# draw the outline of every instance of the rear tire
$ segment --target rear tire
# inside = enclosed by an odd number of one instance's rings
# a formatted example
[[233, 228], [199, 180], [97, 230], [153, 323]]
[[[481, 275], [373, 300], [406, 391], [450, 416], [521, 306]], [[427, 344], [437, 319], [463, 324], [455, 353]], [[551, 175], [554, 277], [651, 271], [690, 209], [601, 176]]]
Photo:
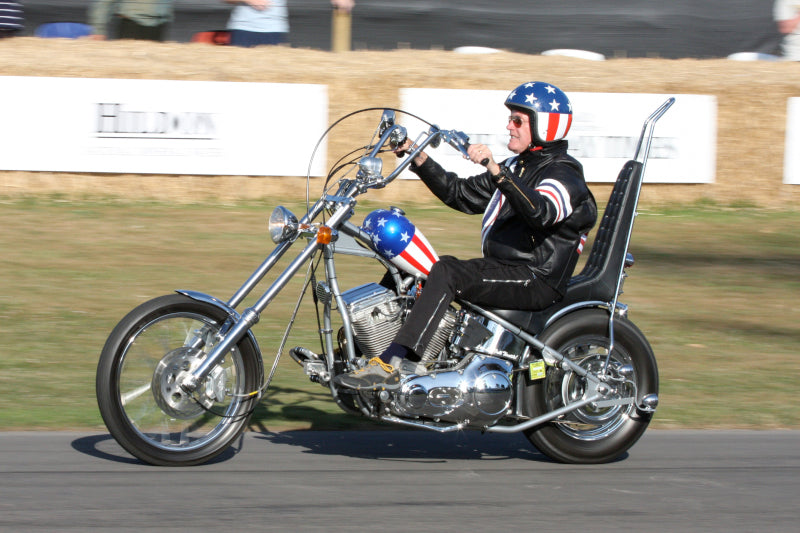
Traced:
[[[630, 379], [637, 387], [621, 385], [619, 389], [628, 394], [638, 394], [632, 404], [607, 407], [593, 407], [589, 405], [525, 432], [527, 437], [542, 453], [559, 462], [588, 464], [609, 462], [621, 456], [642, 436], [652, 417], [652, 412], [641, 411], [638, 407], [643, 396], [658, 393], [658, 374], [656, 361], [652, 349], [642, 332], [631, 322], [623, 318], [615, 318], [614, 347], [608, 368], [611, 372], [623, 365], [630, 365], [634, 368]], [[541, 340], [586, 369], [599, 370], [605, 361], [610, 343], [608, 332], [608, 312], [600, 309], [587, 309], [578, 311], [558, 320], [540, 336]], [[520, 391], [531, 417], [540, 416], [559, 408], [571, 399], [580, 399], [584, 390], [583, 380], [573, 372], [547, 366], [546, 378], [534, 381], [526, 376]]]
[[[135, 308], [114, 328], [101, 353], [96, 376], [96, 394], [101, 415], [110, 433], [122, 447], [134, 456], [149, 464], [167, 466], [185, 466], [203, 463], [224, 452], [246, 427], [258, 401], [263, 372], [260, 356], [256, 347], [249, 337], [244, 337], [211, 372], [206, 379], [191, 396], [178, 387], [175, 378], [178, 372], [196, 368], [218, 340], [217, 333], [229, 317], [225, 311], [213, 305], [178, 294], [155, 298]], [[199, 348], [188, 347], [200, 335], [205, 343]]]

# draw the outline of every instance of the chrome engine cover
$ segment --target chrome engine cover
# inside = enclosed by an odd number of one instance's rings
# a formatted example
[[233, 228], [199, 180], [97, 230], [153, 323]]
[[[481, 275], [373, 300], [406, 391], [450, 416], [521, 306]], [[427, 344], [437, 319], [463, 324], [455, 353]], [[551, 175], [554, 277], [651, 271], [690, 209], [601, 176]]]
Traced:
[[511, 374], [514, 366], [509, 362], [499, 358], [483, 355], [474, 355], [460, 368], [448, 371], [436, 372], [422, 376], [408, 376], [399, 390], [392, 395], [391, 409], [397, 415], [408, 418], [422, 418], [480, 426], [492, 425], [505, 414], [512, 400], [512, 389]]

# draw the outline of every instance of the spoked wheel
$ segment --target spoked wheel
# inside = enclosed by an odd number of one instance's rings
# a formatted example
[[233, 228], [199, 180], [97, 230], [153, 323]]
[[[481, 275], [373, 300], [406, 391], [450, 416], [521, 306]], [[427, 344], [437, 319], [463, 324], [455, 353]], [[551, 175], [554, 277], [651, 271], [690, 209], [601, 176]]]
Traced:
[[154, 299], [141, 305], [129, 313], [113, 330], [103, 349], [97, 369], [96, 389], [99, 408], [107, 428], [120, 445], [137, 458], [154, 465], [183, 466], [205, 462], [223, 452], [246, 427], [257, 401], [263, 370], [257, 348], [249, 337], [242, 338], [192, 395], [180, 388], [177, 381], [178, 373], [196, 368], [215, 345], [220, 331], [228, 318], [225, 311], [207, 303], [196, 301], [178, 293]]
[[[622, 318], [615, 319], [614, 347], [609, 359], [608, 313], [602, 310], [589, 309], [577, 312], [559, 320], [543, 333], [541, 340], [588, 371], [599, 372], [604, 368], [617, 392], [612, 398], [628, 398], [629, 402], [618, 405], [605, 405], [589, 404], [541, 426], [526, 431], [526, 436], [540, 451], [555, 460], [570, 463], [601, 463], [611, 461], [619, 457], [639, 439], [649, 424], [653, 412], [639, 409], [643, 396], [658, 393], [658, 374], [655, 358], [647, 340], [634, 324]], [[521, 392], [532, 416], [536, 417], [582, 399], [586, 390], [586, 381], [573, 371], [554, 366], [547, 369], [545, 378], [537, 381], [526, 380]]]

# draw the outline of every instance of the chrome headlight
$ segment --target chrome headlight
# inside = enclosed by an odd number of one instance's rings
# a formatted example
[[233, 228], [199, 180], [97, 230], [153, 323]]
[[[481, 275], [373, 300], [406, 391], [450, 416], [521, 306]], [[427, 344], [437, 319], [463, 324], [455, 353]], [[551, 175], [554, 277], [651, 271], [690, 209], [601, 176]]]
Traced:
[[278, 244], [285, 241], [294, 239], [298, 236], [299, 227], [298, 220], [296, 216], [283, 206], [279, 206], [275, 208], [270, 216], [268, 226], [271, 238], [274, 243]]

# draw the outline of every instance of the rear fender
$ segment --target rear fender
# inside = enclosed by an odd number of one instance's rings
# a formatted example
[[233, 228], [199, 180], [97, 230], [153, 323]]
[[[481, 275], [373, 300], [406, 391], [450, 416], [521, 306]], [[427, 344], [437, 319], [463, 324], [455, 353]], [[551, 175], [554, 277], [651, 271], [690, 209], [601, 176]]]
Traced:
[[[548, 318], [542, 331], [561, 318], [569, 314], [582, 309], [593, 308], [605, 310], [607, 313], [610, 307], [610, 303], [603, 301], [598, 300], [594, 301], [580, 301], [560, 309]], [[618, 303], [617, 306], [618, 312], [620, 312], [627, 309], [627, 307]]]

